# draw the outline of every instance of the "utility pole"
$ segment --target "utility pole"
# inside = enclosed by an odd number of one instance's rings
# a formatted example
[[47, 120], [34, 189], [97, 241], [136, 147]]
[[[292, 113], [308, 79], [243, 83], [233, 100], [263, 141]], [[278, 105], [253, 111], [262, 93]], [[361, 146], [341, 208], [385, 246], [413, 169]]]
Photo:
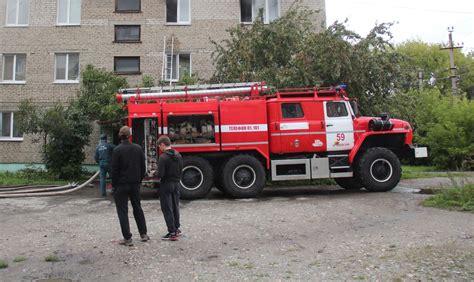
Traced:
[[439, 49], [444, 50], [449, 50], [450, 54], [450, 68], [451, 76], [450, 76], [452, 84], [452, 89], [453, 95], [457, 95], [457, 82], [458, 78], [456, 74], [456, 67], [454, 61], [454, 49], [459, 49], [463, 47], [464, 46], [453, 46], [452, 33], [454, 31], [454, 27], [448, 27], [449, 39], [448, 47], [442, 48]]

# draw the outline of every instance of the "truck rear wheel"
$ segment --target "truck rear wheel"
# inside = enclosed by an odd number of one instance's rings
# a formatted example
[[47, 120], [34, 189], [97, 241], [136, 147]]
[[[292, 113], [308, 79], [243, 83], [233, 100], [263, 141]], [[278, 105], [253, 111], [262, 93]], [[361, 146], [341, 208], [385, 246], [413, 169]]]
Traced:
[[238, 155], [233, 157], [225, 164], [221, 175], [224, 191], [234, 197], [243, 198], [256, 197], [263, 190], [265, 183], [265, 170], [261, 162], [251, 155]]
[[183, 199], [196, 199], [205, 197], [211, 189], [213, 180], [213, 171], [212, 167], [209, 162], [205, 159], [200, 157], [188, 156], [183, 157], [183, 169], [182, 178], [180, 182], [180, 197]]
[[401, 176], [401, 165], [398, 158], [391, 150], [380, 147], [376, 147], [367, 150], [361, 157], [358, 164], [360, 181], [363, 186], [368, 190], [374, 192], [384, 192], [392, 189], [399, 183]]
[[351, 177], [347, 178], [336, 178], [334, 179], [337, 184], [341, 187], [347, 190], [358, 190], [362, 188], [363, 188], [363, 186], [359, 179], [355, 177]]

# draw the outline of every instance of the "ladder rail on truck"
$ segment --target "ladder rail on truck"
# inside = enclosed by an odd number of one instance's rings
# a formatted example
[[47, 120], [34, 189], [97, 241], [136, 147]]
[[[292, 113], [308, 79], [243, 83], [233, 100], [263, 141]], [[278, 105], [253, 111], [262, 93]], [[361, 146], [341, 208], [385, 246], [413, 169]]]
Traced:
[[171, 138], [173, 145], [183, 156], [184, 165], [181, 186], [182, 198], [192, 199], [205, 197], [213, 186], [234, 197], [256, 197], [263, 189], [266, 181], [332, 178], [344, 189], [358, 189], [365, 188], [370, 191], [389, 191], [400, 181], [401, 169], [399, 158], [408, 155], [427, 157], [426, 148], [418, 148], [412, 144], [413, 133], [409, 123], [387, 117], [361, 117], [355, 112], [343, 87], [313, 88], [291, 88], [278, 90], [274, 93], [269, 93], [269, 88], [263, 83], [240, 83], [232, 84], [136, 89], [124, 89], [117, 96], [117, 100], [127, 103], [128, 114], [127, 123], [132, 129], [132, 141], [144, 147], [147, 160], [147, 180], [155, 181], [159, 151], [156, 142], [159, 135], [166, 134]]

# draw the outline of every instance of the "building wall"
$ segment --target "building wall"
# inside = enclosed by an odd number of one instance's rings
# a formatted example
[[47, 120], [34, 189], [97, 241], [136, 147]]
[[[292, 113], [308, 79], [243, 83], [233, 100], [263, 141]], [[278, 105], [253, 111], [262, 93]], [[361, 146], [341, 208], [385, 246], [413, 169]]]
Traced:
[[[54, 79], [55, 52], [70, 52], [79, 53], [80, 67], [90, 64], [112, 70], [114, 66], [114, 56], [140, 56], [140, 65], [141, 75], [130, 75], [126, 76], [131, 87], [141, 83], [142, 75], [150, 75], [156, 79], [161, 78], [162, 69], [164, 37], [175, 37], [174, 50], [191, 53], [192, 71], [203, 78], [209, 78], [214, 70], [210, 56], [213, 49], [210, 39], [220, 41], [228, 37], [226, 30], [240, 23], [240, 7], [239, 0], [191, 0], [191, 25], [171, 25], [166, 23], [166, 0], [141, 0], [141, 13], [115, 13], [115, 0], [81, 0], [81, 26], [56, 26], [58, 0], [30, 0], [29, 26], [25, 27], [6, 27], [6, 0], [0, 0], [0, 53], [23, 53], [27, 54], [26, 65], [26, 83], [21, 85], [0, 84], [0, 112], [17, 111], [20, 101], [27, 98], [39, 105], [47, 107], [57, 102], [67, 103], [79, 91], [79, 84], [55, 84]], [[0, 141], [0, 163], [22, 163], [41, 162], [39, 143], [34, 142], [37, 137], [25, 135], [23, 141]], [[141, 43], [114, 43], [114, 28], [115, 24], [136, 24], [141, 26]], [[314, 10], [322, 10], [314, 20], [319, 23], [325, 23], [324, 0], [304, 0], [300, 2]], [[294, 0], [280, 0], [280, 11], [281, 15], [293, 4]], [[94, 146], [87, 149], [88, 162], [92, 161], [92, 154]], [[97, 128], [92, 138], [94, 145], [98, 132]], [[0, 55], [0, 74], [4, 64]]]

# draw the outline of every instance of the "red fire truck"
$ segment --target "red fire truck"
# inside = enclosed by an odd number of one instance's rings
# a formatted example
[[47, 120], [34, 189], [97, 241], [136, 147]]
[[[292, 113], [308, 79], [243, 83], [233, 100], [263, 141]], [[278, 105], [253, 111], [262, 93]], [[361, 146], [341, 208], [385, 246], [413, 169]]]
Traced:
[[117, 101], [126, 103], [128, 112], [127, 123], [132, 129], [132, 141], [142, 146], [145, 150], [148, 181], [156, 181], [158, 150], [156, 142], [160, 135], [165, 134], [169, 136], [175, 148], [183, 155], [184, 168], [181, 184], [181, 198], [192, 199], [205, 197], [213, 186], [234, 197], [255, 197], [262, 191], [267, 181], [333, 178], [340, 187], [347, 189], [365, 189], [376, 192], [389, 191], [397, 185], [401, 176], [400, 156], [427, 157], [427, 149], [412, 145], [413, 132], [409, 123], [401, 120], [391, 119], [385, 114], [378, 117], [359, 117], [355, 101], [348, 98], [344, 87], [283, 89], [272, 91], [263, 83], [231, 84], [180, 87], [164, 89], [160, 88], [124, 89], [117, 96]]

